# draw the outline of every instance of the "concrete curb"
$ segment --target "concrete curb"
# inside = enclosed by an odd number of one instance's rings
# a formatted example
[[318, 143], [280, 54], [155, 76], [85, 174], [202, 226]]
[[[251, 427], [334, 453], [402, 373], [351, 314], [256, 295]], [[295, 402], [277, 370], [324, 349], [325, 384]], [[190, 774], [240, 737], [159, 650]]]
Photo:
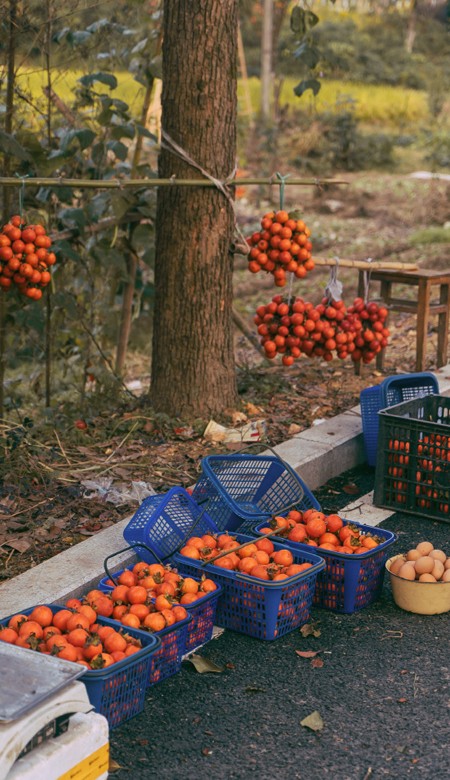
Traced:
[[[125, 548], [123, 531], [129, 520], [129, 516], [118, 523], [5, 583], [0, 586], [0, 618], [40, 603], [62, 602], [72, 596], [78, 596], [95, 586], [104, 575], [104, 558]], [[356, 406], [348, 411], [306, 430], [277, 446], [275, 450], [302, 478], [312, 491], [340, 474], [365, 462], [360, 406]], [[450, 364], [434, 372], [439, 383], [440, 395], [450, 395]], [[111, 572], [122, 568], [135, 558], [129, 550], [116, 556], [111, 564]], [[380, 509], [380, 522], [387, 513]], [[370, 521], [376, 525], [376, 517]], [[354, 517], [361, 522], [365, 519]]]

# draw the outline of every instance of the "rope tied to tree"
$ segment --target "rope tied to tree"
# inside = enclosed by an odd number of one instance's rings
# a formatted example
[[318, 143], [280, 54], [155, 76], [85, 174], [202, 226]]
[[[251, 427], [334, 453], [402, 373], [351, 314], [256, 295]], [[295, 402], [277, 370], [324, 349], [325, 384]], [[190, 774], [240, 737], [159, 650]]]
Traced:
[[[161, 147], [176, 155], [203, 174], [208, 180], [212, 182], [215, 186], [225, 197], [232, 208], [234, 219], [234, 231], [246, 249], [246, 255], [250, 250], [247, 241], [238, 225], [235, 204], [233, 197], [230, 190], [230, 183], [234, 180], [237, 170], [237, 164], [231, 173], [223, 180], [219, 179], [215, 177], [207, 171], [198, 163], [177, 143], [171, 138], [167, 132], [163, 130], [161, 136]], [[171, 177], [175, 185], [177, 177]]]

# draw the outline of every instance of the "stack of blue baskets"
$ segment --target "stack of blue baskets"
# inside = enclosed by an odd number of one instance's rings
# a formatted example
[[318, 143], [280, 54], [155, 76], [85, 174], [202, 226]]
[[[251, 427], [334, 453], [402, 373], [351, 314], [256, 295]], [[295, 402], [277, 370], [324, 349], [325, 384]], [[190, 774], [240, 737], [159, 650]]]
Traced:
[[427, 395], [439, 394], [439, 386], [436, 378], [432, 372], [420, 372], [389, 377], [379, 384], [365, 389], [360, 394], [360, 400], [364, 443], [367, 461], [370, 466], [376, 466], [379, 424], [378, 412], [383, 409], [388, 408], [397, 404]]

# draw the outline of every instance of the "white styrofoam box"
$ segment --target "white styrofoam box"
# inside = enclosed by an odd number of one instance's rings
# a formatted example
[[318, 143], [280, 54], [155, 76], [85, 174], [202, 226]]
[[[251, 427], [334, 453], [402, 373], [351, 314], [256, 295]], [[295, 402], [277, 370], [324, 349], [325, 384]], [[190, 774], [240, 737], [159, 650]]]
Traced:
[[109, 757], [109, 731], [107, 719], [103, 716], [93, 712], [77, 713], [71, 716], [67, 732], [58, 737], [47, 740], [16, 761], [12, 768], [6, 776], [4, 780], [83, 780], [104, 780], [108, 777]]

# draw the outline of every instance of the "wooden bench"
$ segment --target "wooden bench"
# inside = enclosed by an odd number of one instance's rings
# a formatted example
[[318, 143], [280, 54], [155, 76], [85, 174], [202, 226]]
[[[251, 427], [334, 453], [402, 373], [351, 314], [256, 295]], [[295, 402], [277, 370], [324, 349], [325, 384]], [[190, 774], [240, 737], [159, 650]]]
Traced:
[[[416, 371], [425, 371], [426, 351], [428, 336], [428, 324], [430, 315], [438, 315], [437, 368], [447, 364], [448, 337], [450, 320], [450, 272], [446, 272], [424, 269], [416, 271], [387, 271], [373, 270], [370, 275], [370, 282], [376, 281], [380, 283], [380, 297], [390, 310], [417, 314], [416, 363]], [[418, 288], [417, 300], [409, 300], [399, 297], [394, 297], [392, 289], [393, 285], [414, 286]], [[359, 270], [358, 295], [363, 297], [365, 293], [365, 271]], [[377, 367], [382, 369], [384, 364], [384, 349], [377, 356]], [[432, 288], [437, 288], [438, 300], [431, 301]]]

